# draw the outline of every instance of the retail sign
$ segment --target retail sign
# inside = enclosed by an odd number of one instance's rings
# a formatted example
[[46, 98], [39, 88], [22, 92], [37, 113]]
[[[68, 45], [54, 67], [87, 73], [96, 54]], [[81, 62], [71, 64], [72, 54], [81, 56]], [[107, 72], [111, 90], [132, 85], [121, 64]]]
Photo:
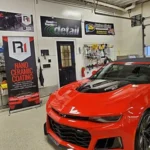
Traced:
[[13, 31], [28, 32], [34, 32], [33, 20], [33, 16], [29, 14], [24, 14], [16, 13], [8, 12], [0, 11], [0, 30], [5, 31]]
[[84, 25], [85, 27], [85, 34], [88, 35], [115, 35], [114, 26], [114, 24], [108, 23], [101, 23], [93, 22], [85, 21]]
[[32, 105], [39, 104], [40, 102], [38, 86], [37, 73], [34, 44], [34, 38], [32, 37], [3, 37], [4, 52], [6, 67], [7, 81], [8, 85], [9, 103], [10, 109], [20, 108], [25, 107]]
[[82, 36], [82, 34], [81, 21], [77, 20], [63, 19], [60, 18], [46, 17], [41, 16], [41, 24], [42, 36], [45, 37], [72, 37], [81, 38]]

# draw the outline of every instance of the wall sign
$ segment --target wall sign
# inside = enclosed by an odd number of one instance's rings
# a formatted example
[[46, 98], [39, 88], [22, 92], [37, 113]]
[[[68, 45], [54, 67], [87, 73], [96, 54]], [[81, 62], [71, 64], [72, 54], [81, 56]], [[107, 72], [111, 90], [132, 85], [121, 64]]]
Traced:
[[88, 35], [115, 35], [114, 26], [114, 24], [106, 23], [101, 23], [93, 22], [85, 21], [84, 25], [85, 27], [85, 34]]
[[35, 57], [34, 42], [34, 38], [32, 37], [3, 37], [4, 51], [5, 60], [6, 66], [6, 71], [8, 87], [9, 103], [10, 109], [14, 109], [18, 107], [20, 108], [29, 106], [33, 104], [39, 104], [40, 102], [38, 87], [37, 75], [37, 71]]
[[34, 32], [33, 21], [33, 16], [31, 15], [22, 14], [16, 13], [6, 12], [0, 11], [0, 30], [5, 31], [18, 31], [22, 32], [20, 31], [29, 32]]
[[41, 16], [41, 20], [42, 36], [45, 37], [72, 37], [81, 38], [82, 36], [82, 34], [81, 21], [77, 20], [63, 19], [59, 18], [45, 17]]

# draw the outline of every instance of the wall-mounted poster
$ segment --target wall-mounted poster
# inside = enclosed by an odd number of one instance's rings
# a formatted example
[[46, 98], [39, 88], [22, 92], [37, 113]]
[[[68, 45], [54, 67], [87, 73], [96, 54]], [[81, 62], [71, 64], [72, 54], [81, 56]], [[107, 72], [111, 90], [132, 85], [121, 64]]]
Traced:
[[81, 38], [82, 36], [82, 34], [81, 21], [77, 20], [63, 19], [60, 18], [46, 17], [41, 16], [41, 24], [42, 36], [45, 37], [72, 37]]
[[115, 35], [114, 24], [108, 23], [101, 23], [93, 22], [85, 21], [84, 26], [85, 24], [85, 34], [88, 35]]
[[33, 105], [39, 104], [40, 102], [38, 86], [37, 74], [37, 70], [35, 58], [34, 39], [33, 37], [3, 37], [4, 51], [5, 60], [6, 66], [6, 71], [8, 87], [9, 102], [9, 106], [11, 110], [15, 110], [14, 109], [27, 107]]
[[24, 14], [16, 13], [6, 12], [0, 11], [0, 30], [5, 31], [13, 31], [28, 32], [34, 32], [33, 20], [33, 16], [28, 14]]

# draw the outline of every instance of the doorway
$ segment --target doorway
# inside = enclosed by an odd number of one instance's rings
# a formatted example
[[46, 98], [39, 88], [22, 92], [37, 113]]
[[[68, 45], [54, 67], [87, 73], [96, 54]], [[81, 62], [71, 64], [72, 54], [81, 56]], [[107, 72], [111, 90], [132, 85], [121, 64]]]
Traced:
[[76, 81], [76, 72], [75, 59], [74, 46], [74, 42], [68, 41], [57, 41], [57, 47], [58, 61], [59, 75], [60, 87], [61, 87], [70, 83]]

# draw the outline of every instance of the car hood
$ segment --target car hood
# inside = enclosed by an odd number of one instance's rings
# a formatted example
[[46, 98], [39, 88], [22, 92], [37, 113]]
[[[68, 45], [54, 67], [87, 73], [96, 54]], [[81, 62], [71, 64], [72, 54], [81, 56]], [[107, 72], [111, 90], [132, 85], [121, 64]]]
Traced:
[[[50, 96], [50, 100], [48, 104], [51, 107], [57, 111], [62, 114], [74, 115], [87, 117], [88, 116], [100, 116], [117, 115], [122, 113], [128, 109], [131, 101], [137, 97], [141, 91], [143, 91], [147, 89], [147, 85], [133, 85], [129, 83], [120, 81], [105, 81], [107, 80], [91, 81], [87, 79], [85, 80], [84, 80], [73, 83], [61, 88]], [[88, 88], [90, 89], [90, 86], [92, 86], [91, 90], [97, 87], [92, 87], [96, 84], [98, 85], [97, 89], [100, 89], [99, 90], [95, 92], [90, 91], [89, 93]], [[87, 86], [89, 87], [87, 88], [83, 88]]]

